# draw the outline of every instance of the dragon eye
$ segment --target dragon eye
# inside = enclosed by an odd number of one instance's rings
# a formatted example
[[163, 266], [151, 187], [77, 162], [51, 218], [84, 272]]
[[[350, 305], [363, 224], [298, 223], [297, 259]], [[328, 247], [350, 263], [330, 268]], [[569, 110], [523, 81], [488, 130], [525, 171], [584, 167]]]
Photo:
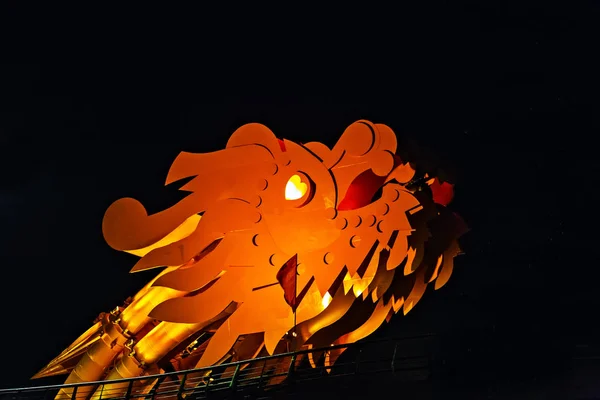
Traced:
[[304, 182], [300, 176], [296, 174], [291, 176], [288, 181], [285, 188], [285, 200], [298, 200], [305, 196], [308, 191], [309, 187], [309, 182]]

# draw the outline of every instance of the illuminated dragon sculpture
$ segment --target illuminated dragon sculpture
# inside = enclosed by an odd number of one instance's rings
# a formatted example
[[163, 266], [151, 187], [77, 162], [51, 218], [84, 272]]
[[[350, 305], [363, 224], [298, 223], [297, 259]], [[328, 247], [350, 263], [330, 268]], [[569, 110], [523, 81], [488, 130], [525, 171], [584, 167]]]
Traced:
[[[461, 219], [446, 208], [453, 195], [453, 185], [426, 174], [417, 176], [413, 167], [396, 155], [397, 139], [390, 127], [363, 120], [350, 124], [332, 150], [318, 142], [299, 144], [277, 138], [266, 126], [254, 123], [242, 126], [233, 133], [224, 150], [206, 154], [180, 153], [170, 169], [166, 184], [193, 177], [180, 189], [191, 193], [173, 207], [149, 216], [141, 203], [129, 197], [118, 200], [109, 207], [103, 221], [103, 234], [110, 247], [141, 257], [131, 271], [165, 268], [123, 306], [100, 316], [95, 324], [34, 378], [71, 372], [66, 383], [110, 380], [206, 366], [309, 347], [316, 348], [353, 342], [368, 336], [398, 311], [410, 312], [431, 282], [437, 290], [447, 282], [453, 270], [453, 259], [460, 251], [457, 240], [466, 230]], [[87, 397], [90, 393], [78, 392], [76, 398]], [[71, 397], [67, 388], [59, 395]]]

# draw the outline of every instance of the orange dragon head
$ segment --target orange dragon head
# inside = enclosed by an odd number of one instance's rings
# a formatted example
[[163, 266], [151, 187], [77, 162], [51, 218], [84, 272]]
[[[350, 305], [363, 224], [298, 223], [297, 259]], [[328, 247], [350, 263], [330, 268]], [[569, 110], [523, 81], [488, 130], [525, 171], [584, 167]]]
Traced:
[[167, 176], [167, 184], [192, 177], [181, 189], [191, 193], [171, 208], [150, 216], [139, 202], [130, 198], [119, 199], [107, 210], [103, 223], [104, 237], [112, 248], [142, 256], [131, 272], [160, 267], [170, 267], [150, 284], [154, 287], [166, 287], [184, 294], [155, 303], [149, 317], [159, 321], [206, 326], [219, 316], [222, 320], [197, 366], [213, 365], [229, 352], [238, 338], [260, 333], [265, 347], [270, 354], [292, 329], [298, 346], [323, 346], [352, 342], [368, 336], [400, 309], [405, 314], [416, 305], [430, 282], [438, 289], [447, 282], [453, 267], [453, 259], [460, 251], [456, 239], [466, 231], [461, 219], [445, 207], [452, 196], [452, 185], [429, 176], [420, 177], [427, 190], [415, 187], [415, 170], [396, 155], [397, 137], [388, 126], [361, 120], [349, 126], [332, 149], [318, 142], [301, 144], [279, 139], [263, 124], [246, 124], [233, 133], [224, 150], [206, 154], [180, 153]]

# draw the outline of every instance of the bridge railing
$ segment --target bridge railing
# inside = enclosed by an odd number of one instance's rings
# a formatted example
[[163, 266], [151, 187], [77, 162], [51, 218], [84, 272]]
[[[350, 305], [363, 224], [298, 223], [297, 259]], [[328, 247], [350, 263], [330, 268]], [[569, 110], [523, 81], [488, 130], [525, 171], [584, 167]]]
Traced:
[[221, 394], [276, 391], [298, 385], [306, 385], [324, 378], [331, 379], [353, 379], [356, 375], [380, 374], [408, 380], [425, 380], [431, 372], [430, 346], [432, 335], [417, 336], [378, 340], [286, 353], [216, 366], [119, 380], [91, 382], [84, 383], [33, 387], [0, 390], [0, 400], [131, 400], [135, 399], [152, 400], [199, 399], [209, 397], [214, 398]]

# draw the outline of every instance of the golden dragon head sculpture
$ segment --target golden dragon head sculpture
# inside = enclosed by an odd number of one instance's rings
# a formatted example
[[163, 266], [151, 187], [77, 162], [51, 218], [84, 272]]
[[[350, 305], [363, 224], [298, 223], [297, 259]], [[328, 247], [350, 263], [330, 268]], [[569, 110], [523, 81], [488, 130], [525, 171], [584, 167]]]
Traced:
[[[420, 176], [422, 185], [415, 184], [415, 169], [396, 155], [397, 139], [390, 127], [361, 120], [349, 126], [332, 149], [318, 142], [300, 144], [277, 138], [266, 126], [254, 123], [242, 126], [232, 134], [224, 150], [206, 154], [180, 153], [170, 169], [166, 184], [192, 177], [181, 189], [191, 193], [166, 211], [149, 216], [141, 203], [128, 197], [117, 201], [108, 208], [103, 223], [104, 238], [112, 248], [141, 256], [131, 272], [167, 267], [124, 306], [102, 317], [98, 324], [49, 365], [39, 376], [47, 375], [60, 364], [77, 353], [80, 365], [109, 350], [91, 350], [90, 339], [98, 329], [103, 342], [112, 341], [111, 355], [104, 357], [112, 363], [119, 352], [129, 352], [128, 362], [144, 369], [175, 359], [183, 351], [195, 353], [194, 363], [185, 367], [214, 365], [232, 356], [237, 359], [256, 357], [262, 351], [273, 355], [282, 343], [291, 343], [296, 349], [305, 346], [319, 347], [354, 342], [371, 334], [385, 321], [401, 310], [405, 314], [415, 306], [431, 282], [437, 290], [446, 283], [452, 273], [453, 259], [460, 251], [457, 240], [466, 230], [463, 221], [446, 207], [452, 196], [452, 185], [430, 176]], [[94, 379], [127, 377], [122, 372], [71, 372], [71, 382]], [[204, 331], [213, 335], [198, 349], [188, 347]]]

